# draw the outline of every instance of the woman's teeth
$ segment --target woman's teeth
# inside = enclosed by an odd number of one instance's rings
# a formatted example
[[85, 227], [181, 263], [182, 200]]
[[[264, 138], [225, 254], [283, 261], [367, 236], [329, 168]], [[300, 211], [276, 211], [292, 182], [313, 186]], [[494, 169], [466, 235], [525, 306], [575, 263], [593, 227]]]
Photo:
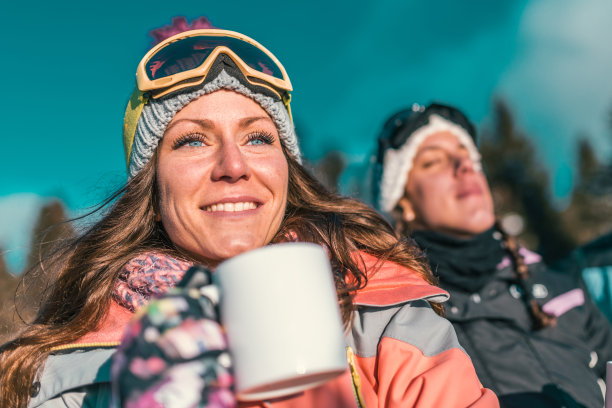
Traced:
[[258, 206], [253, 202], [238, 202], [236, 203], [224, 203], [214, 204], [206, 207], [206, 212], [235, 212], [244, 211], [254, 209]]

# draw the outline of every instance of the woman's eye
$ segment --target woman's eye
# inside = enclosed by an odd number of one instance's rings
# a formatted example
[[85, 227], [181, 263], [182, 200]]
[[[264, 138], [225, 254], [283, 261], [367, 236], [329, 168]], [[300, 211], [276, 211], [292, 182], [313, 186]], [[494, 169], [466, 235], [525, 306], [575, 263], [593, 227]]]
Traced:
[[437, 158], [438, 159], [434, 159], [423, 162], [422, 165], [425, 168], [429, 168], [436, 165], [441, 163], [442, 161], [441, 159]]
[[264, 144], [264, 141], [259, 138], [257, 138], [249, 140], [249, 144], [254, 145], [259, 145]]
[[438, 166], [443, 165], [447, 158], [444, 154], [431, 154], [426, 157], [423, 157], [421, 162], [421, 166], [426, 169], [429, 168]]
[[452, 159], [449, 153], [441, 149], [429, 149], [420, 154], [416, 162], [417, 166], [426, 170], [433, 170], [445, 168], [451, 161]]
[[188, 134], [177, 138], [173, 145], [174, 148], [177, 149], [184, 146], [189, 147], [200, 147], [205, 146], [205, 138], [203, 135], [195, 134]]
[[250, 145], [258, 145], [273, 144], [275, 140], [274, 136], [273, 135], [269, 133], [259, 132], [254, 132], [256, 133], [249, 134], [248, 137], [247, 144]]

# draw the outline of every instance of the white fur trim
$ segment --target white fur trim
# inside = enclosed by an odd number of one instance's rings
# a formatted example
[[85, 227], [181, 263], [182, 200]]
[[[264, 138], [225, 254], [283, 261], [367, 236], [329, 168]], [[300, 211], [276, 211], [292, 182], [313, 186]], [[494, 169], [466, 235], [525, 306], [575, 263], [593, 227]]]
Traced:
[[385, 153], [383, 164], [383, 171], [380, 183], [380, 187], [379, 208], [383, 211], [388, 213], [392, 211], [404, 194], [405, 187], [414, 159], [419, 147], [428, 136], [437, 133], [447, 131], [455, 135], [467, 149], [477, 171], [481, 171], [480, 164], [481, 156], [476, 147], [472, 138], [464, 128], [445, 119], [438, 115], [430, 115], [428, 124], [418, 129], [411, 135], [400, 149], [388, 149]]

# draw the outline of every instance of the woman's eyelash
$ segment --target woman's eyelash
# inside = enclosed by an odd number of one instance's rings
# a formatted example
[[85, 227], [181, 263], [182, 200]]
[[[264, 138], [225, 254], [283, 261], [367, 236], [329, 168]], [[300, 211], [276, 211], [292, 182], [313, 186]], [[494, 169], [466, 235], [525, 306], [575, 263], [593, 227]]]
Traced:
[[[172, 145], [173, 149], [177, 149], [185, 145], [189, 144], [193, 142], [199, 142], [205, 145], [206, 139], [204, 135], [197, 133], [187, 133], [176, 138]], [[254, 141], [260, 141], [266, 144], [273, 144], [276, 139], [271, 133], [263, 131], [257, 131], [252, 133], [247, 136], [247, 143], [250, 143]]]
[[178, 148], [186, 144], [191, 142], [196, 141], [204, 143], [206, 139], [203, 135], [195, 133], [189, 133], [179, 137], [174, 141], [173, 146], [174, 149]]
[[264, 143], [269, 144], [273, 144], [275, 140], [275, 138], [271, 133], [262, 131], [258, 131], [252, 133], [248, 135], [248, 142], [251, 142], [255, 140], [262, 140]]

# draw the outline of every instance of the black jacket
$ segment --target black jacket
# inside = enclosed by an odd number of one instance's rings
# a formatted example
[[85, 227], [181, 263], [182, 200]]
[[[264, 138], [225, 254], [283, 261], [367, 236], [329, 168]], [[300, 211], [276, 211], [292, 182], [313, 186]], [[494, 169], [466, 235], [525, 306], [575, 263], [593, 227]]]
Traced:
[[[555, 272], [539, 261], [538, 256], [532, 253], [526, 257], [527, 263], [532, 262], [529, 266], [530, 278], [527, 286], [540, 304], [544, 305], [557, 297], [558, 311], [564, 311], [559, 315], [556, 327], [534, 330], [531, 316], [524, 301], [511, 264], [508, 259], [493, 272], [494, 278], [476, 293], [470, 293], [441, 281], [440, 285], [451, 293], [450, 301], [446, 303], [447, 318], [453, 323], [460, 342], [470, 356], [483, 385], [491, 389], [499, 396], [502, 407], [584, 407], [602, 408], [603, 397], [599, 382], [605, 379], [605, 362], [612, 359], [612, 330], [607, 320], [593, 303], [576, 274]], [[585, 301], [580, 302], [581, 295]]]
[[582, 273], [582, 277], [594, 301], [611, 323], [612, 321], [612, 233], [608, 233], [587, 244], [583, 245], [572, 252], [570, 256], [557, 262], [556, 267], [561, 270], [575, 271], [577, 270]]

